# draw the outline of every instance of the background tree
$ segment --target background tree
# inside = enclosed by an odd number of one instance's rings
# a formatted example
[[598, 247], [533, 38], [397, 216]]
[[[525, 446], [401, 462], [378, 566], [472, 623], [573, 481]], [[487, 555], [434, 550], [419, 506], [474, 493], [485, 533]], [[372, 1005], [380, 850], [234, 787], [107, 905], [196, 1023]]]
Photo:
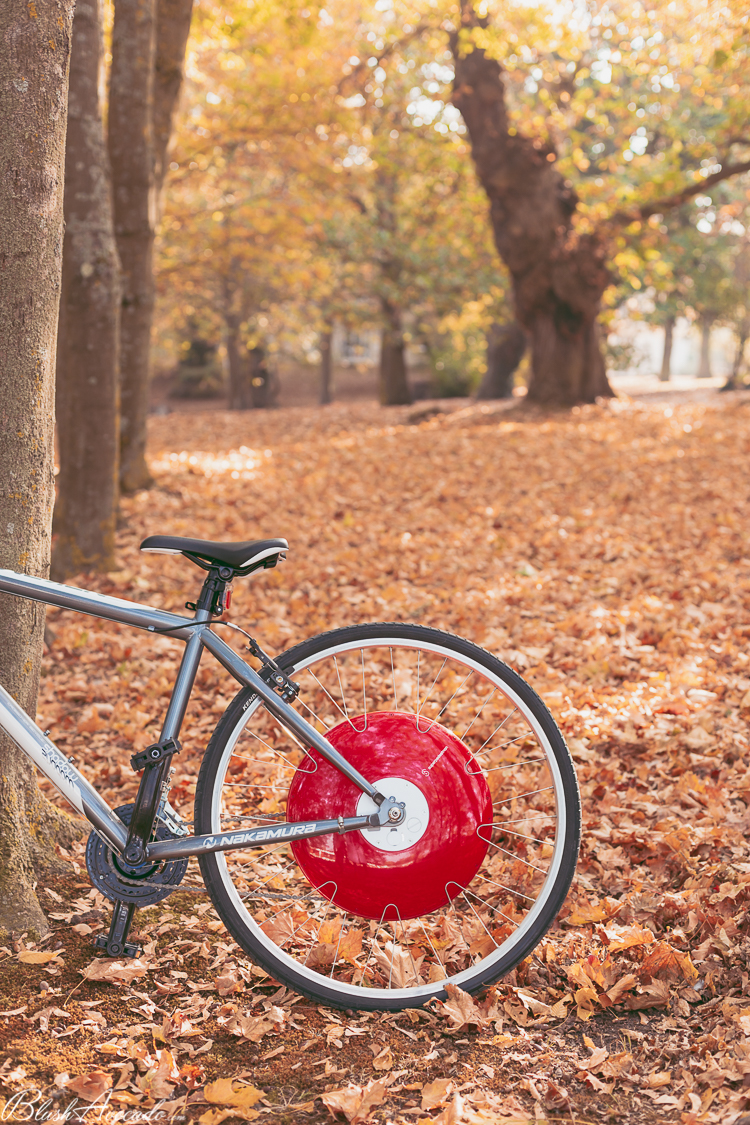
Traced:
[[426, 344], [447, 376], [439, 338], [452, 339], [454, 332], [443, 333], [440, 320], [497, 283], [500, 266], [487, 234], [485, 199], [467, 157], [463, 124], [441, 94], [453, 73], [444, 63], [444, 36], [430, 44], [391, 16], [343, 2], [315, 22], [308, 9], [224, 5], [198, 14], [193, 35], [194, 54], [186, 100], [191, 109], [180, 121], [163, 232], [159, 241], [161, 316], [174, 333], [187, 316], [212, 309], [226, 341], [229, 367], [245, 379], [252, 346], [287, 347], [304, 357], [327, 352], [319, 347], [334, 320], [353, 327], [390, 328], [384, 352], [384, 401], [408, 398], [403, 351], [409, 341]]
[[508, 398], [512, 395], [514, 374], [520, 363], [526, 350], [527, 343], [525, 334], [517, 320], [512, 320], [508, 323], [503, 325], [494, 320], [487, 331], [487, 349], [486, 370], [476, 393], [479, 400]]
[[[0, 504], [0, 567], [41, 576], [48, 575], [53, 493], [54, 370], [62, 253], [64, 156], [73, 0], [60, 0], [36, 6], [21, 0], [8, 0], [0, 8], [0, 119], [14, 124], [0, 133], [0, 227], [3, 233], [3, 267], [0, 271]], [[0, 925], [8, 930], [46, 932], [47, 924], [34, 892], [35, 867], [55, 859], [49, 845], [66, 818], [42, 797], [36, 785], [34, 769], [3, 733], [0, 737]], [[0, 683], [35, 717], [44, 624], [44, 608], [35, 603], [5, 596], [0, 601]]]
[[153, 108], [156, 21], [155, 0], [116, 0], [112, 38], [112, 59], [109, 84], [108, 143], [112, 172], [115, 234], [122, 271], [122, 303], [120, 327], [121, 414], [120, 482], [124, 491], [130, 492], [153, 483], [145, 459], [147, 400], [150, 371], [150, 337], [154, 295], [152, 258], [155, 227], [155, 202]]
[[56, 396], [57, 431], [60, 465], [54, 519], [55, 541], [51, 573], [58, 580], [86, 569], [114, 570], [114, 541], [118, 490], [119, 442], [119, 375], [118, 360], [120, 305], [119, 265], [114, 238], [109, 173], [99, 94], [99, 82], [103, 43], [100, 0], [78, 2], [73, 27], [65, 169], [63, 269], [57, 349]]
[[744, 14], [738, 4], [719, 11], [701, 4], [657, 5], [646, 11], [638, 4], [622, 0], [571, 19], [568, 10], [483, 5], [481, 18], [467, 1], [450, 35], [455, 57], [455, 102], [466, 119], [478, 172], [490, 200], [490, 212], [498, 248], [512, 275], [517, 315], [531, 337], [532, 366], [529, 395], [538, 401], [567, 403], [608, 393], [599, 339], [598, 317], [618, 251], [619, 230], [634, 231], [726, 178], [747, 171], [745, 53], [733, 48], [742, 38]]
[[112, 41], [112, 59], [109, 88], [108, 143], [112, 170], [115, 232], [122, 269], [122, 306], [120, 335], [121, 405], [121, 438], [120, 481], [127, 493], [152, 484], [145, 456], [154, 294], [153, 249], [159, 198], [166, 171], [166, 159], [174, 111], [181, 85], [183, 64], [193, 0], [116, 0]]

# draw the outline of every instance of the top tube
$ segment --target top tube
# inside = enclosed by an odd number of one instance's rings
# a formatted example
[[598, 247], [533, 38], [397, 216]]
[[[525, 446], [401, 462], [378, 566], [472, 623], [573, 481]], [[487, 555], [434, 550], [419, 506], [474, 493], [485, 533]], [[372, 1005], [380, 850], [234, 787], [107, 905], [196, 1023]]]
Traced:
[[0, 591], [36, 601], [145, 629], [170, 629], [172, 638], [187, 639], [195, 629], [194, 619], [185, 617], [134, 602], [68, 586], [37, 577], [0, 569]]

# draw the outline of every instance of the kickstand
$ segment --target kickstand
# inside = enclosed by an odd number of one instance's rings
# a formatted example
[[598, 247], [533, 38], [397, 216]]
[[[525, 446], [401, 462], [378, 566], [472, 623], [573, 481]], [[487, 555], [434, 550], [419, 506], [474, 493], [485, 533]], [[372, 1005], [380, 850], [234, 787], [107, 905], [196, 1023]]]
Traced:
[[105, 950], [108, 956], [115, 957], [125, 956], [131, 958], [136, 958], [143, 949], [137, 944], [127, 942], [127, 937], [136, 907], [134, 903], [126, 903], [122, 901], [115, 901], [113, 910], [111, 923], [108, 935], [99, 934], [94, 939], [93, 943], [95, 948]]

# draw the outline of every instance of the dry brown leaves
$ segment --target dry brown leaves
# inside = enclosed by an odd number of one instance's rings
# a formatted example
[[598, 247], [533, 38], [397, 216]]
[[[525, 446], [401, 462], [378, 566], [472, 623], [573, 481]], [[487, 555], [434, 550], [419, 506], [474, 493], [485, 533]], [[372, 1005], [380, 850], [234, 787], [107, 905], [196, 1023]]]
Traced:
[[[553, 417], [501, 413], [477, 407], [411, 425], [407, 411], [357, 407], [242, 414], [207, 412], [152, 420], [151, 448], [157, 488], [125, 500], [118, 546], [121, 569], [90, 584], [103, 591], [179, 611], [200, 578], [187, 561], [138, 554], [138, 541], [153, 530], [230, 540], [285, 534], [292, 545], [287, 566], [236, 584], [231, 616], [273, 651], [328, 627], [371, 619], [414, 619], [472, 637], [519, 668], [548, 702], [577, 759], [585, 815], [580, 873], [556, 927], [530, 959], [483, 998], [454, 990], [416, 1025], [402, 1017], [386, 1041], [375, 1036], [368, 1068], [349, 1072], [325, 1053], [321, 1086], [311, 1080], [297, 1106], [324, 1104], [331, 1115], [364, 1122], [383, 1101], [444, 1123], [565, 1114], [600, 1099], [616, 1114], [623, 1101], [685, 1121], [731, 1122], [745, 1110], [750, 1067], [750, 898], [748, 736], [750, 713], [750, 506], [743, 468], [750, 450], [750, 410], [737, 399], [718, 408], [687, 404], [595, 407]], [[189, 917], [161, 916], [145, 966], [97, 960], [80, 970], [87, 988], [98, 981], [130, 994], [131, 1017], [158, 1029], [163, 1048], [89, 1019], [122, 1099], [195, 1096], [204, 1125], [260, 1113], [240, 1081], [210, 1069], [216, 1036], [291, 1064], [295, 1017], [287, 998], [272, 1000], [267, 977], [243, 959], [212, 915], [195, 906]], [[158, 728], [181, 652], [180, 643], [51, 611], [38, 719], [64, 751], [83, 760], [87, 774], [113, 805], [131, 801], [137, 784], [127, 760]], [[189, 817], [202, 748], [235, 689], [208, 660], [201, 670], [176, 763], [176, 805]], [[72, 905], [51, 890], [44, 905], [84, 943], [106, 923], [106, 904], [82, 889]], [[339, 1017], [320, 1032], [325, 1048], [342, 1058], [377, 1025]], [[56, 950], [15, 948], [24, 971], [42, 973], [52, 989], [68, 970]], [[466, 1039], [486, 1070], [459, 1062], [459, 1039]], [[50, 1035], [63, 1035], [67, 1025], [47, 1000], [48, 1019]], [[598, 1027], [628, 1030], [602, 1044]], [[27, 1019], [9, 997], [7, 1021]], [[72, 853], [71, 869], [85, 879], [80, 852]], [[95, 1081], [93, 1068], [71, 1082]], [[236, 1101], [208, 1097], [214, 1087]], [[326, 965], [326, 942], [315, 953]]]

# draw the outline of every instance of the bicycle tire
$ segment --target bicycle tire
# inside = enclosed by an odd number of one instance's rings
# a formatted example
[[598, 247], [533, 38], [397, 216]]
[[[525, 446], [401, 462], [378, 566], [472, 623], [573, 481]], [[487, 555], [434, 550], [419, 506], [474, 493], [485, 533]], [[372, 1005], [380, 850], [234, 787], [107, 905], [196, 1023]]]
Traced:
[[[350, 752], [362, 751], [371, 767], [368, 779], [376, 783], [386, 758], [396, 783], [390, 744], [377, 733], [394, 729], [405, 747], [399, 762], [424, 753], [422, 741], [446, 742], [444, 766], [429, 764], [434, 773], [454, 768], [436, 799], [442, 821], [428, 809], [424, 845], [405, 844], [393, 860], [379, 844], [361, 844], [364, 833], [317, 838], [329, 848], [313, 852], [287, 843], [259, 852], [216, 853], [199, 857], [204, 882], [219, 916], [242, 949], [275, 979], [313, 1000], [344, 1009], [393, 1010], [421, 1006], [432, 997], [445, 998], [449, 980], [472, 994], [489, 986], [528, 956], [554, 922], [574, 876], [580, 838], [580, 800], [574, 767], [562, 735], [544, 702], [515, 671], [484, 649], [452, 634], [419, 625], [379, 623], [350, 626], [320, 634], [287, 650], [276, 659], [286, 673], [305, 682], [296, 706], [336, 706], [345, 719], [334, 726], [321, 719], [331, 738], [346, 738]], [[274, 821], [284, 804], [325, 800], [326, 786], [340, 787], [329, 765], [303, 748], [279, 750], [285, 736], [250, 689], [241, 689], [220, 720], [205, 752], [195, 792], [195, 832], [217, 833], [236, 820]], [[487, 845], [472, 882], [462, 875], [445, 882], [447, 900], [414, 921], [408, 912], [423, 890], [429, 907], [442, 896], [435, 866], [477, 862], [477, 837]], [[479, 824], [470, 840], [462, 824], [455, 824], [457, 849], [445, 849], [445, 826], [453, 832], [456, 806], [482, 805], [471, 824], [487, 809], [484, 783], [493, 800], [492, 822]], [[441, 718], [450, 704], [464, 722], [481, 695], [479, 684], [493, 689], [462, 739]], [[247, 758], [244, 739], [257, 740], [266, 748], [252, 752], [284, 759], [278, 770], [293, 770], [291, 782], [265, 786], [274, 758]], [[497, 728], [515, 736], [489, 750], [472, 746], [502, 713], [509, 712]], [[389, 651], [395, 708], [368, 710], [367, 688], [384, 702]], [[378, 909], [397, 877], [403, 904], [376, 922]], [[360, 655], [364, 714], [349, 715], [345, 690], [357, 691]], [[433, 670], [443, 660], [429, 694], [421, 700], [420, 668]], [[330, 909], [338, 910], [339, 927], [327, 944], [321, 939]], [[436, 716], [430, 714], [457, 682], [454, 664], [469, 672]], [[315, 871], [347, 872], [334, 885], [315, 883]], [[522, 777], [531, 789], [507, 796], [501, 786]], [[399, 708], [400, 683], [416, 702], [415, 711]], [[363, 951], [337, 961], [346, 936]], [[458, 953], [443, 946], [436, 933], [453, 933]], [[291, 850], [292, 860], [277, 874], [279, 849]], [[386, 986], [383, 959], [390, 935], [390, 971]], [[299, 932], [309, 952], [292, 954]], [[514, 813], [495, 822], [494, 806]], [[263, 766], [261, 775], [246, 770], [248, 761]], [[427, 856], [413, 863], [415, 876], [409, 883], [411, 856]], [[498, 869], [512, 885], [489, 878]], [[432, 871], [423, 889], [418, 871]], [[370, 865], [357, 877], [362, 854]], [[246, 904], [260, 900], [254, 915]]]

